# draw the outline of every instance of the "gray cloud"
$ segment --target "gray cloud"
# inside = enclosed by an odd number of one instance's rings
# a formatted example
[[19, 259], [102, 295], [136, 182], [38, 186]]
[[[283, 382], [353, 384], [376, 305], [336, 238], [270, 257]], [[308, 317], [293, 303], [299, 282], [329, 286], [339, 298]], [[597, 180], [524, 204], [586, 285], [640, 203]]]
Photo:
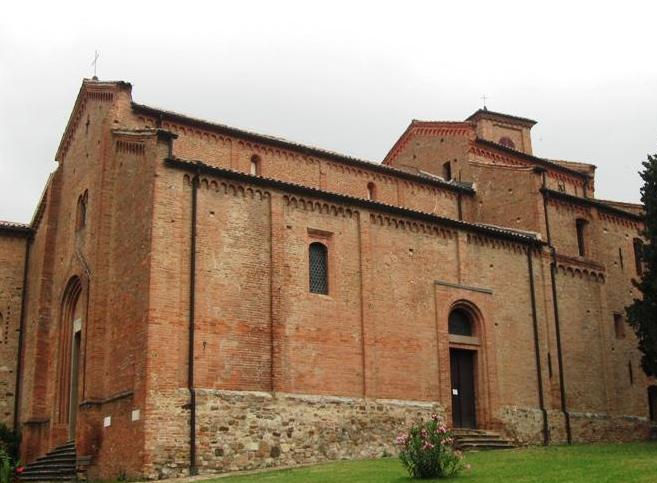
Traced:
[[343, 152], [379, 162], [412, 118], [460, 121], [480, 106], [483, 92], [490, 96], [489, 108], [538, 120], [532, 139], [536, 155], [598, 164], [597, 196], [604, 198], [638, 201], [640, 182], [637, 172], [647, 153], [657, 152], [657, 66], [654, 62], [654, 20], [657, 7], [648, 2], [625, 2], [613, 5], [566, 2], [383, 2], [379, 1], [325, 2], [117, 2], [108, 3], [14, 2], [3, 6], [0, 35], [0, 219], [29, 221], [49, 172], [56, 168], [53, 158], [82, 78], [90, 76], [94, 48], [100, 50], [99, 78], [132, 81], [135, 100], [201, 117]]

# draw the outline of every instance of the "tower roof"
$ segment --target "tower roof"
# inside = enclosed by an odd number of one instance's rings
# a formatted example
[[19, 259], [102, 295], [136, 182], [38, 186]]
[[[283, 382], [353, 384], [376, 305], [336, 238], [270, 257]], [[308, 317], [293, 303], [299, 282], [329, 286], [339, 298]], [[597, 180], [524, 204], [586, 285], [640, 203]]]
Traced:
[[468, 117], [465, 121], [476, 121], [480, 119], [488, 119], [501, 121], [505, 122], [509, 122], [522, 125], [530, 128], [536, 124], [537, 122], [531, 119], [506, 114], [493, 111], [484, 108], [478, 110]]

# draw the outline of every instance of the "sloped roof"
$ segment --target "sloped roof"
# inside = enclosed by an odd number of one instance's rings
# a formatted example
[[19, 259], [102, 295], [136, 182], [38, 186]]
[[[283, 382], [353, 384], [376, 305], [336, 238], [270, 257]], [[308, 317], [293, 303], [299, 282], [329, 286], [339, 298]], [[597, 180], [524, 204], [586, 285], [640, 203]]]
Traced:
[[258, 185], [262, 185], [280, 189], [292, 193], [297, 193], [320, 197], [371, 209], [376, 209], [396, 215], [408, 217], [436, 223], [449, 227], [491, 236], [500, 239], [535, 245], [545, 245], [533, 232], [527, 232], [490, 225], [467, 222], [434, 214], [382, 202], [324, 190], [296, 183], [276, 179], [253, 175], [231, 169], [212, 166], [198, 160], [189, 160], [172, 157], [165, 160], [169, 166], [195, 173], [205, 173], [242, 181]]
[[5, 221], [0, 220], [0, 234], [4, 233], [29, 235], [32, 231], [29, 225], [20, 223]]
[[486, 140], [478, 137], [475, 141], [477, 144], [485, 147], [492, 148], [537, 164], [549, 168], [575, 175], [579, 177], [591, 178], [590, 174], [578, 169], [573, 168], [553, 161], [548, 159], [535, 156], [516, 150], [492, 141]]
[[642, 212], [632, 211], [625, 207], [621, 208], [619, 203], [610, 202], [591, 198], [585, 198], [546, 188], [541, 188], [541, 192], [546, 193], [549, 197], [584, 206], [594, 207], [602, 211], [620, 216], [641, 222], [645, 220]]
[[548, 159], [548, 161], [555, 163], [568, 168], [588, 174], [597, 169], [597, 166], [589, 163], [578, 162], [565, 160]]
[[537, 123], [537, 121], [531, 119], [502, 113], [493, 111], [483, 108], [476, 111], [465, 120], [468, 121], [475, 121], [481, 118], [485, 118], [521, 124], [531, 127]]
[[450, 190], [471, 194], [475, 191], [469, 186], [453, 181], [448, 182], [432, 177], [411, 173], [383, 164], [346, 155], [333, 151], [288, 140], [281, 137], [266, 135], [247, 130], [209, 121], [191, 117], [183, 114], [133, 102], [132, 107], [135, 112], [189, 125], [195, 125], [201, 128], [261, 143], [292, 150], [313, 156], [318, 156], [365, 169], [370, 169], [378, 172], [444, 188]]

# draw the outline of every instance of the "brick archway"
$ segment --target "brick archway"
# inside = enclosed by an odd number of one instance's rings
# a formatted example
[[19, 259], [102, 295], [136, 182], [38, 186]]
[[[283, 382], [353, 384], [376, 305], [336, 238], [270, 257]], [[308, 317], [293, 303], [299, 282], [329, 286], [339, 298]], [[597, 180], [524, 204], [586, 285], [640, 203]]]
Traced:
[[58, 352], [59, 356], [57, 406], [55, 436], [56, 440], [62, 439], [65, 434], [67, 439], [74, 439], [75, 435], [79, 397], [79, 387], [81, 362], [81, 344], [84, 304], [81, 303], [83, 288], [81, 280], [78, 276], [72, 276], [69, 280], [63, 294], [60, 313], [59, 336]]
[[[483, 314], [473, 302], [465, 299], [459, 299], [451, 304], [448, 313], [448, 330], [450, 363], [451, 409], [452, 422], [454, 426], [479, 428], [488, 426], [489, 422], [488, 381], [485, 347], [486, 333]], [[453, 317], [457, 312], [466, 317], [471, 325], [468, 333], [456, 330], [454, 326], [450, 328]], [[468, 411], [472, 411], [472, 416], [468, 415]]]

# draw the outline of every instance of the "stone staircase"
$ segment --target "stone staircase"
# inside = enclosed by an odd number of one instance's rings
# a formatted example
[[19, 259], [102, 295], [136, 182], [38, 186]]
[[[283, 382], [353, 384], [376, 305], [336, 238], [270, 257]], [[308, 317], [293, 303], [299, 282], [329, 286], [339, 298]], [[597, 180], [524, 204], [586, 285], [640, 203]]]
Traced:
[[464, 451], [473, 450], [511, 449], [515, 447], [513, 442], [503, 438], [500, 434], [487, 430], [471, 429], [457, 428], [453, 430], [454, 440], [454, 448]]
[[72, 481], [76, 480], [76, 463], [77, 465], [75, 442], [71, 441], [62, 445], [31, 463], [25, 466], [24, 470], [18, 477], [19, 481]]

